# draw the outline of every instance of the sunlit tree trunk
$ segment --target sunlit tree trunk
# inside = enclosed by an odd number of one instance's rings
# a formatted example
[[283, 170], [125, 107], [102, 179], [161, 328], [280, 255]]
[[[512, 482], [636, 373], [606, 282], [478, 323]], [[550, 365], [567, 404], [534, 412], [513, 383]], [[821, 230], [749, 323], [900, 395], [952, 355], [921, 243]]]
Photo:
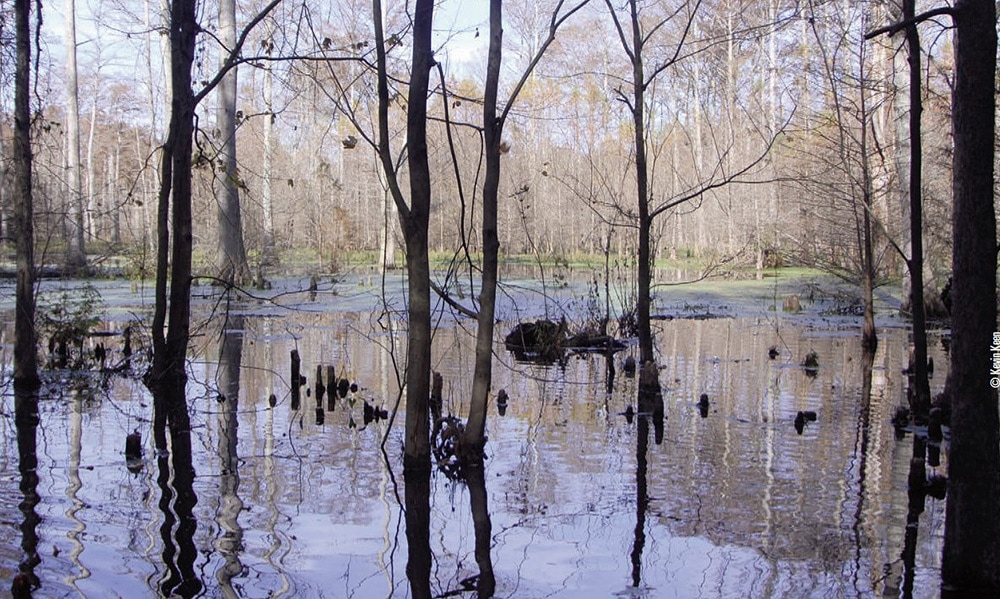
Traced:
[[[240, 176], [237, 163], [236, 134], [237, 69], [232, 65], [219, 84], [216, 113], [219, 149], [216, 160], [214, 180], [218, 207], [218, 238], [217, 275], [222, 281], [239, 285], [249, 281], [250, 275], [243, 235], [240, 199]], [[232, 58], [230, 54], [236, 43], [235, 0], [219, 0], [219, 41], [221, 45], [220, 69], [224, 69]]]
[[68, 188], [67, 239], [66, 264], [71, 273], [86, 267], [86, 258], [84, 248], [84, 230], [83, 209], [84, 203], [81, 185], [81, 169], [77, 71], [76, 50], [75, 0], [66, 0], [64, 8], [66, 49], [67, 132], [67, 184]]
[[16, 277], [14, 363], [13, 383], [16, 389], [30, 391], [38, 388], [40, 384], [37, 370], [35, 316], [34, 273], [34, 245], [32, 187], [32, 154], [30, 134], [30, 102], [29, 98], [31, 59], [30, 0], [15, 0], [16, 59], [14, 117], [14, 141], [13, 146], [15, 190], [12, 234], [16, 240]]
[[955, 70], [952, 119], [954, 142], [953, 199], [953, 285], [951, 362], [950, 379], [952, 408], [948, 490], [942, 570], [943, 585], [962, 591], [979, 591], [984, 596], [1000, 595], [1000, 421], [995, 385], [1000, 357], [1000, 341], [997, 336], [995, 184], [994, 173], [995, 143], [996, 10], [993, 0], [958, 0], [954, 5], [955, 43]]
[[89, 239], [96, 239], [98, 235], [98, 218], [96, 184], [95, 180], [96, 174], [94, 158], [94, 144], [97, 118], [98, 114], [96, 97], [96, 93], [91, 112], [88, 135], [86, 159], [87, 181], [86, 231]]

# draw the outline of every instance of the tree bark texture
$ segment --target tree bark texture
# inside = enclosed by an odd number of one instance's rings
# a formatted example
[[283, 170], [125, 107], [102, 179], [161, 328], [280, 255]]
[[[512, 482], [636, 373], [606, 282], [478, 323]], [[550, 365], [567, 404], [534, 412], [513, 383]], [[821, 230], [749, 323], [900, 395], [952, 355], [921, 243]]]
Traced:
[[997, 251], [994, 206], [995, 81], [997, 40], [995, 4], [990, 0], [959, 0], [954, 4], [955, 73], [952, 116], [954, 143], [953, 198], [953, 254], [951, 376], [952, 409], [948, 491], [942, 573], [944, 587], [964, 592], [979, 591], [995, 597], [1000, 591], [1000, 440], [997, 392], [991, 385], [1000, 357], [996, 328], [997, 295], [996, 291]]

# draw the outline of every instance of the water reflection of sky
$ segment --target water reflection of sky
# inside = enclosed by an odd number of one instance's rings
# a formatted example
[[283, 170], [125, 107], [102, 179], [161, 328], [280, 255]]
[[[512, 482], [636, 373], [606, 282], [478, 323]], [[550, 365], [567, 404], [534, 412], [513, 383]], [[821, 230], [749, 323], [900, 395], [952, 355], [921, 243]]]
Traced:
[[[762, 310], [763, 316], [658, 322], [666, 418], [663, 444], [647, 443], [646, 490], [639, 587], [632, 587], [637, 513], [637, 427], [619, 414], [635, 401], [635, 380], [619, 376], [613, 391], [606, 394], [603, 357], [571, 358], [563, 368], [518, 364], [500, 351], [493, 386], [510, 392], [510, 408], [503, 419], [491, 411], [486, 473], [497, 597], [845, 597], [899, 594], [911, 439], [894, 440], [888, 418], [906, 390], [899, 374], [906, 355], [905, 331], [885, 327], [875, 365], [867, 444], [862, 454], [861, 366], [854, 331], [809, 315], [794, 318]], [[233, 514], [232, 473], [223, 472], [226, 426], [219, 388], [217, 320], [200, 331], [189, 390], [196, 492], [195, 570], [211, 597], [232, 589], [236, 596], [359, 597], [408, 596], [405, 523], [402, 516], [401, 417], [385, 442], [391, 471], [379, 450], [387, 423], [361, 424], [363, 400], [391, 409], [399, 391], [385, 347], [391, 337], [360, 305], [374, 306], [368, 288], [349, 287], [318, 301], [328, 309], [303, 312], [254, 300], [244, 308], [237, 428], [238, 510]], [[38, 430], [40, 597], [64, 596], [75, 588], [84, 596], [146, 596], [163, 576], [160, 494], [149, 432], [150, 400], [140, 383], [115, 380], [106, 395], [86, 398], [64, 387], [62, 397], [41, 400]], [[458, 589], [462, 580], [478, 572], [468, 489], [436, 474], [431, 481], [431, 588], [438, 594]], [[12, 398], [4, 396], [0, 424], [0, 576], [9, 579], [21, 558], [18, 460]], [[343, 399], [320, 427], [315, 420], [315, 397], [303, 397], [299, 413], [289, 411], [288, 354], [297, 347], [311, 388], [317, 363], [331, 364], [362, 386], [352, 409]], [[444, 318], [432, 358], [445, 379], [445, 409], [460, 412], [471, 387], [473, 336]], [[936, 597], [944, 503], [928, 499], [918, 533], [915, 596]], [[144, 433], [145, 465], [135, 476], [124, 469], [124, 436], [135, 428]], [[810, 379], [797, 364], [810, 348], [820, 355], [819, 375]], [[819, 413], [799, 436], [791, 423], [799, 409]], [[695, 403], [702, 392], [712, 400], [709, 415], [702, 419]], [[947, 361], [934, 344], [938, 388]], [[778, 360], [767, 359], [772, 344], [782, 349]], [[237, 567], [231, 579], [220, 575], [228, 565]], [[272, 410], [266, 400], [273, 391], [279, 404]], [[235, 540], [235, 555], [223, 549]], [[309, 307], [306, 296], [291, 298]], [[352, 415], [360, 428], [346, 426]]]

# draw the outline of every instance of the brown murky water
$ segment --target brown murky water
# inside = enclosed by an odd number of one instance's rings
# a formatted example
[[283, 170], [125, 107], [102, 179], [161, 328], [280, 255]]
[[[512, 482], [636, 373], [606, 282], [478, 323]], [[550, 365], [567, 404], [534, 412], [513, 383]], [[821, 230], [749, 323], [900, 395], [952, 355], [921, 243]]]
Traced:
[[[734, 316], [709, 319], [678, 318], [657, 322], [665, 414], [661, 443], [643, 416], [629, 422], [622, 413], [636, 402], [636, 381], [621, 375], [626, 350], [615, 356], [618, 375], [609, 393], [605, 357], [585, 355], [551, 366], [516, 363], [498, 341], [493, 388], [505, 388], [512, 399], [504, 417], [491, 411], [484, 489], [471, 489], [436, 472], [429, 483], [431, 587], [436, 596], [475, 596], [462, 585], [479, 573], [470, 496], [485, 489], [492, 531], [489, 552], [499, 597], [864, 597], [937, 595], [944, 502], [927, 497], [906, 553], [911, 434], [897, 440], [889, 417], [905, 397], [906, 332], [894, 318], [884, 318], [869, 398], [864, 398], [858, 324], [852, 317], [822, 316], [823, 304], [808, 305], [803, 315], [784, 315], [759, 298], [719, 299], [697, 307], [691, 297], [660, 300], [664, 312], [682, 316], [710, 312]], [[276, 302], [251, 300], [234, 306], [229, 320], [203, 318], [214, 299], [204, 299], [188, 389], [194, 477], [187, 495], [167, 459], [156, 456], [150, 431], [151, 399], [140, 382], [113, 376], [98, 393], [76, 391], [68, 376], [38, 401], [38, 426], [18, 424], [9, 387], [10, 311], [4, 312], [4, 393], [0, 407], [0, 573], [6, 592], [15, 573], [30, 566], [40, 582], [35, 597], [142, 597], [164, 592], [212, 597], [408, 597], [407, 542], [401, 462], [402, 420], [363, 423], [363, 402], [394, 410], [399, 380], [391, 350], [402, 357], [404, 318], [383, 310], [374, 289], [343, 282], [310, 300], [303, 292], [277, 296]], [[474, 339], [471, 324], [443, 315], [434, 341], [434, 367], [444, 375], [444, 410], [462, 415], [471, 385]], [[317, 364], [330, 364], [361, 387], [317, 421], [316, 398], [303, 396], [300, 411], [290, 410], [288, 362], [291, 349], [298, 349], [311, 388]], [[118, 330], [148, 310], [129, 289], [110, 284], [100, 290], [111, 306], [108, 330]], [[511, 291], [500, 311], [508, 321], [541, 315], [543, 305], [529, 292]], [[126, 469], [125, 436], [136, 429], [141, 433], [145, 459], [135, 473]], [[819, 356], [820, 368], [812, 377], [798, 365], [810, 349]], [[943, 382], [946, 357], [935, 343], [936, 390]], [[37, 482], [23, 468], [33, 435]], [[818, 414], [799, 434], [793, 420], [804, 409]], [[563, 304], [571, 309], [585, 301], [564, 289]], [[704, 418], [696, 403], [703, 392], [711, 399]], [[11, 294], [0, 288], [5, 307]]]

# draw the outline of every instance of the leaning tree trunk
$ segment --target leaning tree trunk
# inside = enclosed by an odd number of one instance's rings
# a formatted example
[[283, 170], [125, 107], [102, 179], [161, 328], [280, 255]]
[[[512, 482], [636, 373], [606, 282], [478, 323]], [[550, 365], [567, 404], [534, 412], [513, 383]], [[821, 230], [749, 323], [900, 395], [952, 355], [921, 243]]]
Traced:
[[955, 75], [953, 97], [954, 166], [953, 171], [953, 298], [950, 384], [952, 407], [948, 494], [942, 568], [944, 587], [981, 591], [985, 597], [1000, 595], [1000, 437], [1000, 421], [996, 386], [1000, 360], [1000, 341], [997, 337], [997, 297], [996, 288], [997, 252], [994, 206], [995, 83], [997, 39], [994, 0], [958, 0], [954, 6], [955, 40]]
[[16, 240], [16, 268], [17, 272], [16, 289], [14, 359], [13, 383], [18, 390], [36, 390], [40, 384], [37, 370], [35, 316], [33, 237], [32, 156], [30, 138], [30, 105], [29, 96], [31, 59], [30, 34], [30, 0], [15, 0], [16, 55], [13, 162], [14, 166], [16, 195], [14, 202], [12, 233]]

